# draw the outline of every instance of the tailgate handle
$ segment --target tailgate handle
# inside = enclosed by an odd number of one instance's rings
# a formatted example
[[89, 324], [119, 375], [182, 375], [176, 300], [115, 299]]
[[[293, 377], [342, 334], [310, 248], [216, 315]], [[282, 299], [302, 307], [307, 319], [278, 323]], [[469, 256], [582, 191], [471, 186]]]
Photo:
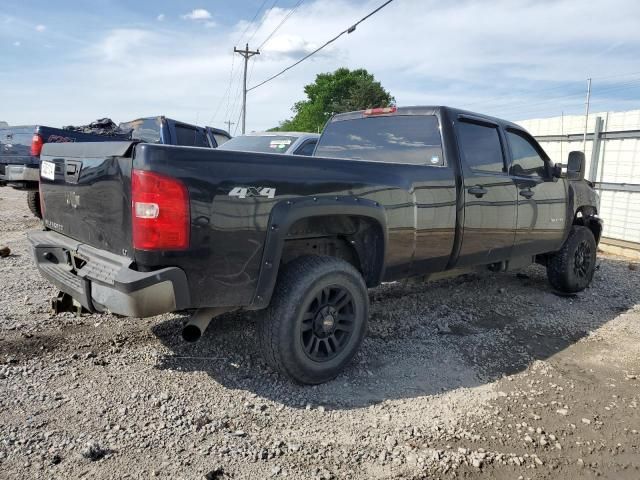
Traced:
[[83, 162], [79, 161], [75, 161], [65, 160], [65, 181], [75, 183], [77, 183], [81, 168]]

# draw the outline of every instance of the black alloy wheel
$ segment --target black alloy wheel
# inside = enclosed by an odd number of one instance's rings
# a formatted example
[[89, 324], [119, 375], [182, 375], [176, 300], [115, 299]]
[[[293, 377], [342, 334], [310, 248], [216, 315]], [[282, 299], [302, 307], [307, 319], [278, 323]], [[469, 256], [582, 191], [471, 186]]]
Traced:
[[578, 244], [574, 256], [574, 265], [573, 269], [576, 276], [582, 278], [587, 278], [591, 269], [591, 249], [589, 244], [585, 239]]
[[547, 263], [547, 275], [550, 283], [554, 289], [564, 293], [574, 293], [584, 290], [591, 282], [595, 273], [597, 245], [593, 233], [587, 227], [580, 225], [573, 225], [567, 239], [559, 251], [549, 255]]
[[351, 264], [339, 258], [324, 256], [302, 256], [281, 267], [276, 286], [265, 316], [257, 325], [258, 338], [263, 357], [271, 367], [295, 381], [304, 384], [317, 384], [325, 382], [337, 376], [355, 356], [366, 333], [369, 303], [367, 287], [361, 273]]
[[348, 290], [338, 285], [330, 285], [319, 290], [309, 303], [302, 317], [301, 339], [305, 353], [313, 360], [319, 362], [324, 362], [332, 359], [341, 352], [348, 343], [354, 329], [355, 313], [355, 308], [352, 296]]

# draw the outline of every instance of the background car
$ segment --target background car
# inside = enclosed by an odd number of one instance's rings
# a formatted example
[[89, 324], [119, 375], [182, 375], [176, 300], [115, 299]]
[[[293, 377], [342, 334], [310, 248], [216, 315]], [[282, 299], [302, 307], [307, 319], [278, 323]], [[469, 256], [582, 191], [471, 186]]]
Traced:
[[277, 153], [297, 155], [311, 156], [315, 149], [316, 144], [320, 135], [318, 134], [302, 132], [257, 132], [235, 137], [219, 147], [221, 150], [244, 151], [268, 153]]

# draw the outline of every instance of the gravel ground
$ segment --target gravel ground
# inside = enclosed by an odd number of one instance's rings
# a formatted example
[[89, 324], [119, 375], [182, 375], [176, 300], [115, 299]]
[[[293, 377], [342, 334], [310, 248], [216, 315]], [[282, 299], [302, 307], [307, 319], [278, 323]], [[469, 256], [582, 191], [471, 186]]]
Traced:
[[372, 309], [369, 334], [353, 364], [334, 381], [313, 388], [293, 385], [268, 369], [260, 357], [253, 337], [257, 314], [233, 313], [216, 319], [198, 344], [183, 344], [179, 335], [185, 316], [174, 314], [140, 320], [104, 315], [49, 314], [49, 299], [57, 292], [39, 276], [30, 259], [25, 233], [40, 226], [26, 210], [25, 194], [4, 187], [0, 191], [0, 246], [8, 245], [13, 253], [0, 262], [0, 478], [168, 478], [172, 479], [283, 478], [307, 479], [468, 478], [521, 479], [593, 478], [640, 479], [640, 269], [621, 258], [602, 257], [592, 288], [573, 297], [555, 296], [547, 284], [544, 270], [536, 265], [520, 273], [471, 275], [430, 284], [408, 283], [386, 284], [370, 292]]

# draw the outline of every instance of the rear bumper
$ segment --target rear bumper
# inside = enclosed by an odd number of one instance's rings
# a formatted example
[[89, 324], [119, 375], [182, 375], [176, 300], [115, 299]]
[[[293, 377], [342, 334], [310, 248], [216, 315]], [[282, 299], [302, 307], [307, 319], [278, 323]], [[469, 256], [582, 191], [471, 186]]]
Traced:
[[41, 274], [58, 288], [71, 296], [90, 312], [108, 312], [131, 317], [148, 317], [177, 310], [188, 308], [190, 299], [186, 275], [183, 270], [176, 267], [170, 267], [150, 272], [140, 272], [131, 268], [133, 263], [131, 259], [85, 245], [52, 231], [42, 231], [28, 233], [34, 258]]
[[5, 168], [0, 168], [0, 181], [7, 182], [39, 182], [39, 169], [37, 166], [17, 165], [6, 164], [1, 166]]

